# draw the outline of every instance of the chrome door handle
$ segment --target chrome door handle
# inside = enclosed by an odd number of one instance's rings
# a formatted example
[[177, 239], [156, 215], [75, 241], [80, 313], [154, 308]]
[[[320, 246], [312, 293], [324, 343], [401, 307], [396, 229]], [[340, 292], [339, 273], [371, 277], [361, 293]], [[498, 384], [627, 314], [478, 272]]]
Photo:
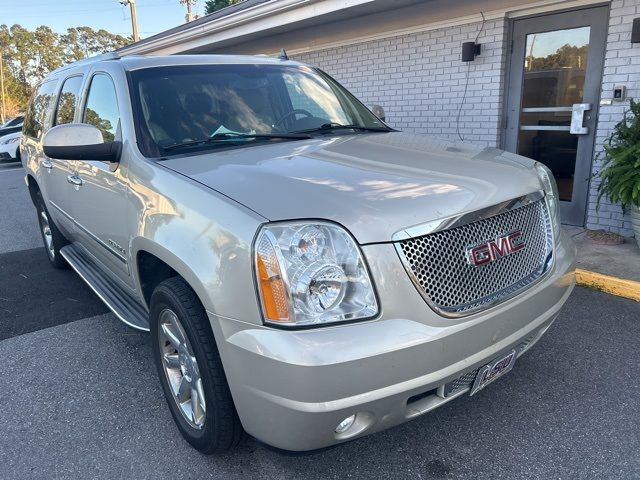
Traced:
[[571, 121], [570, 128], [570, 133], [576, 135], [585, 135], [589, 133], [589, 127], [583, 127], [584, 117], [584, 112], [592, 110], [592, 104], [588, 103], [580, 103], [578, 104], [573, 104], [572, 109]]
[[50, 170], [53, 168], [53, 164], [50, 159], [46, 159], [41, 161], [41, 165], [45, 168], [49, 170]]
[[75, 175], [68, 175], [67, 178], [68, 183], [72, 184], [77, 187], [81, 186], [83, 183], [82, 179], [78, 176], [74, 174]]

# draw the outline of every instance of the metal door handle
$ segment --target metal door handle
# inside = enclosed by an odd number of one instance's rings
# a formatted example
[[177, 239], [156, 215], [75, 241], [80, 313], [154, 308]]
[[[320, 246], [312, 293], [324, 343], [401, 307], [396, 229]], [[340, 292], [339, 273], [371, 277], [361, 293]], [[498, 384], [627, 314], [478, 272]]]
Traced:
[[75, 175], [68, 175], [67, 178], [68, 183], [72, 184], [77, 187], [81, 186], [83, 183], [82, 179], [78, 176], [74, 174]]
[[588, 103], [580, 103], [578, 104], [573, 104], [572, 109], [571, 122], [570, 129], [570, 133], [576, 135], [585, 135], [589, 133], [589, 127], [583, 127], [584, 117], [584, 112], [592, 110], [592, 104]]
[[44, 159], [46, 160], [42, 160], [41, 165], [45, 168], [49, 170], [51, 170], [53, 167], [53, 163], [48, 159]]

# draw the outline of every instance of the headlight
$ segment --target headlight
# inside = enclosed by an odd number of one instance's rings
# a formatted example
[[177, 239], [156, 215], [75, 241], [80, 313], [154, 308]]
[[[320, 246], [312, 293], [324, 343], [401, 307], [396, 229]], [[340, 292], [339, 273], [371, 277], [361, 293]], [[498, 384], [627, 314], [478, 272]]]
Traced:
[[4, 144], [2, 145], [14, 143], [20, 140], [20, 137], [15, 137], [2, 141], [0, 141], [0, 144]]
[[326, 222], [288, 222], [263, 226], [256, 239], [254, 249], [255, 268], [263, 315], [267, 323], [288, 326], [304, 326], [370, 318], [378, 314], [378, 306], [370, 277], [359, 249], [352, 237], [342, 227]]
[[556, 183], [552, 173], [546, 166], [541, 163], [535, 163], [536, 170], [544, 191], [548, 209], [550, 214], [553, 227], [554, 237], [557, 239], [560, 231], [560, 226], [559, 197]]

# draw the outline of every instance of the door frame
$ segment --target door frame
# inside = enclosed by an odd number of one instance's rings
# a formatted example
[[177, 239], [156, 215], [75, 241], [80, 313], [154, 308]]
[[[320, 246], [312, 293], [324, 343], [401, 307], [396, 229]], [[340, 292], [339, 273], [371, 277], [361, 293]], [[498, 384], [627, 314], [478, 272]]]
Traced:
[[[554, 10], [510, 19], [507, 26], [505, 66], [503, 92], [502, 125], [500, 143], [501, 148], [507, 150], [509, 142], [510, 129], [515, 125], [519, 130], [520, 107], [524, 77], [522, 77], [520, 85], [513, 89], [511, 84], [515, 81], [512, 71], [512, 63], [516, 54], [514, 50], [516, 24], [530, 20], [537, 20], [558, 15], [583, 11], [593, 11], [601, 9], [605, 27], [595, 34], [601, 36], [602, 55], [598, 62], [598, 81], [594, 83], [592, 96], [592, 107], [589, 120], [584, 122], [592, 131], [591, 138], [579, 140], [577, 156], [582, 152], [590, 160], [585, 169], [587, 176], [586, 180], [574, 195], [576, 200], [572, 202], [561, 202], [561, 210], [571, 221], [562, 222], [571, 225], [585, 226], [588, 208], [590, 184], [594, 159], [602, 85], [610, 16], [610, 2], [604, 2], [580, 7]], [[559, 29], [552, 26], [546, 31], [553, 31]], [[512, 112], [514, 103], [518, 106], [516, 112]]]

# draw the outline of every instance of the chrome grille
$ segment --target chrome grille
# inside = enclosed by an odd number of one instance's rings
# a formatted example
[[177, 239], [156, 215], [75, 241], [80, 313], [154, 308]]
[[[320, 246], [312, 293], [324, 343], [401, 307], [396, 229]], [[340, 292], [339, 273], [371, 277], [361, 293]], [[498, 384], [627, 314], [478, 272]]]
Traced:
[[[428, 304], [437, 312], [445, 316], [464, 316], [492, 306], [513, 296], [542, 276], [549, 269], [553, 246], [552, 228], [544, 197], [490, 217], [452, 228], [396, 242], [396, 246], [405, 267]], [[519, 251], [481, 266], [470, 265], [467, 261], [467, 248], [521, 229], [525, 248]]]

